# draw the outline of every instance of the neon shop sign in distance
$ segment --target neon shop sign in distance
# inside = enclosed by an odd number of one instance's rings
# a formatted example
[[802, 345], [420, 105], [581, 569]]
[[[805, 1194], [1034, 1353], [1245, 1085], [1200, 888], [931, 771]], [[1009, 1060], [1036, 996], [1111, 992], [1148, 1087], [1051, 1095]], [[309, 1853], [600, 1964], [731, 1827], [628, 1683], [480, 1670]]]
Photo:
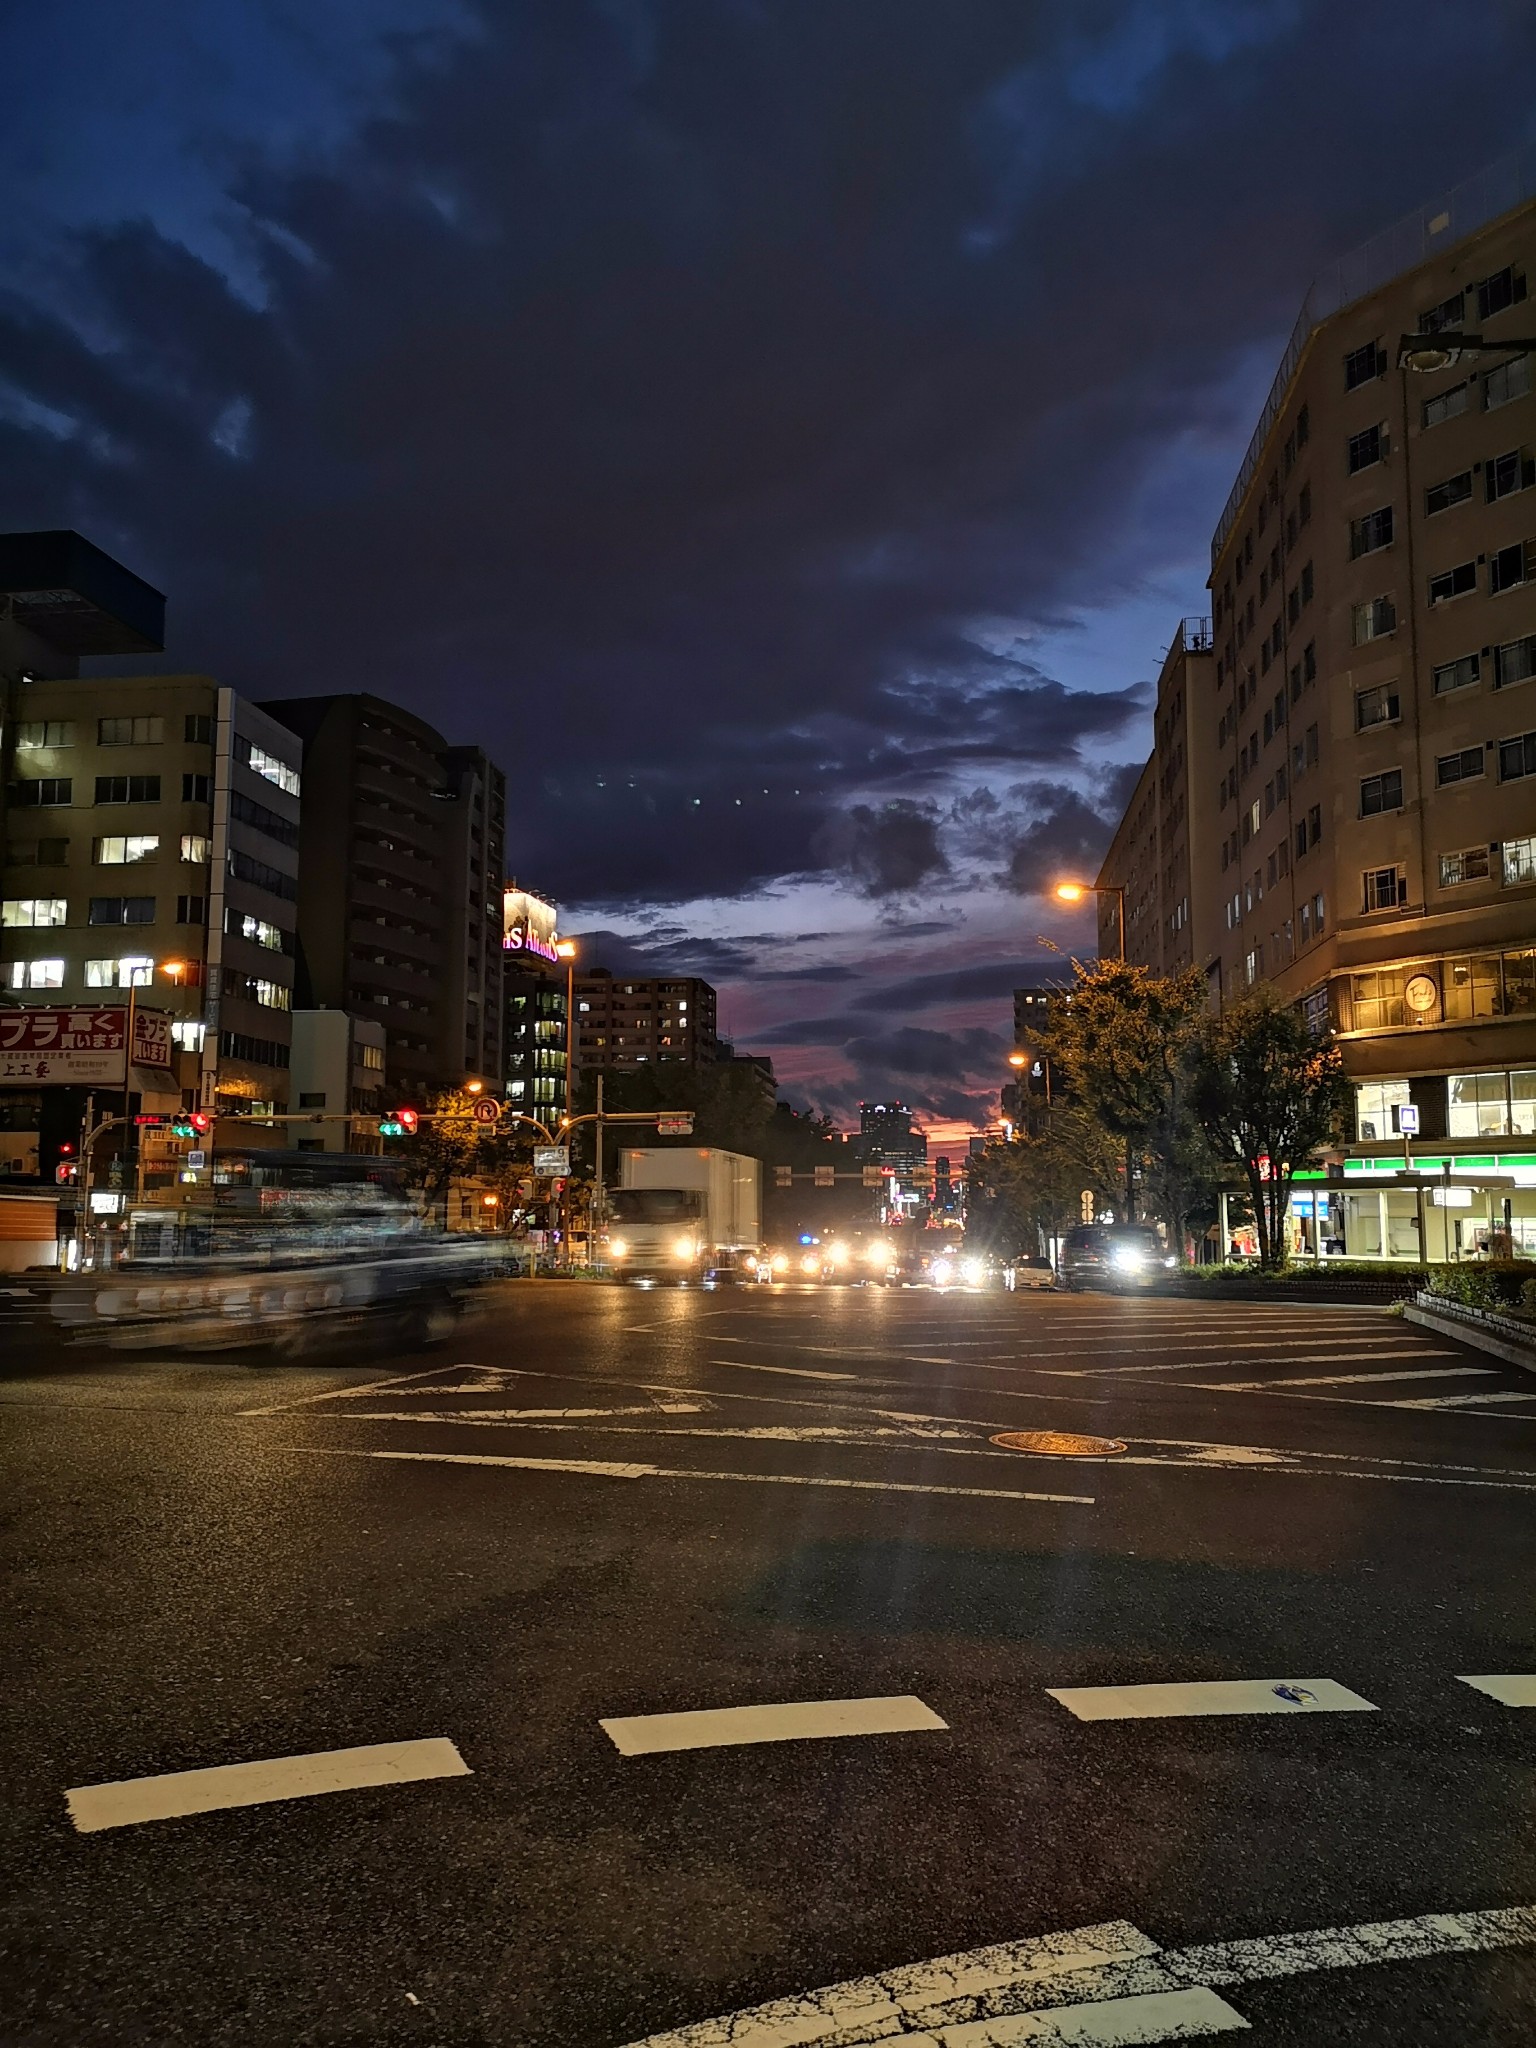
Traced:
[[512, 927], [504, 934], [503, 949], [509, 953], [525, 952], [550, 962], [558, 962], [559, 956], [553, 937], [547, 940], [541, 937], [528, 926], [521, 924]]

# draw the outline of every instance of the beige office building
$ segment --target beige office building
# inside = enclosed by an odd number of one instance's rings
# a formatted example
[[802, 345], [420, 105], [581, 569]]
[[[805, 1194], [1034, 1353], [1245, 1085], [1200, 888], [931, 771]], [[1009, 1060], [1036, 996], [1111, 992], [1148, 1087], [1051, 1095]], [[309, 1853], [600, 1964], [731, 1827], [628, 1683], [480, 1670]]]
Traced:
[[[1164, 805], [1163, 780], [1187, 785], [1191, 958], [1208, 973], [1216, 1000], [1265, 980], [1338, 1032], [1355, 1090], [1353, 1141], [1341, 1165], [1297, 1201], [1298, 1238], [1365, 1256], [1467, 1255], [1491, 1245], [1536, 1253], [1536, 417], [1530, 341], [1536, 334], [1536, 153], [1530, 150], [1428, 206], [1336, 266], [1310, 292], [1212, 540], [1213, 657], [1207, 679], [1189, 689], [1184, 765], [1163, 730], [1137, 797]], [[1133, 956], [1171, 968], [1179, 953], [1136, 946], [1138, 896], [1155, 870], [1162, 935], [1180, 899], [1162, 892], [1175, 855], [1127, 816], [1100, 881], [1127, 885]], [[1405, 361], [1400, 337], [1431, 332], [1476, 335], [1485, 345], [1427, 372]], [[1400, 1182], [1405, 1140], [1414, 1167], [1439, 1187]]]

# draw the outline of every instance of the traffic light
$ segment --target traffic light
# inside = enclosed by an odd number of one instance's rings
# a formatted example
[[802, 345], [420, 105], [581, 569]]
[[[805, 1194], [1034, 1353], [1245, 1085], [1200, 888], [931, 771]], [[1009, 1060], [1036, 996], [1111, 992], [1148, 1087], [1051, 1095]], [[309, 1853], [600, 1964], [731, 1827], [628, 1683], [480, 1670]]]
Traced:
[[418, 1114], [414, 1109], [404, 1108], [396, 1112], [396, 1117], [405, 1136], [415, 1135], [418, 1127]]
[[418, 1113], [413, 1109], [401, 1108], [386, 1112], [378, 1124], [379, 1135], [388, 1138], [398, 1138], [415, 1135], [418, 1125]]
[[211, 1120], [207, 1113], [199, 1111], [181, 1111], [176, 1114], [171, 1123], [172, 1136], [184, 1139], [201, 1137], [209, 1131]]

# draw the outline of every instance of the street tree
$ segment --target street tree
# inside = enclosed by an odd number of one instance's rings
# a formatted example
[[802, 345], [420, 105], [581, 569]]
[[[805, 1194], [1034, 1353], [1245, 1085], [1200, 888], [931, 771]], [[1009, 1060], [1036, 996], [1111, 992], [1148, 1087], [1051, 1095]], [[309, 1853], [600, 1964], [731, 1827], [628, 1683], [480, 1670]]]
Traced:
[[1204, 1021], [1192, 1071], [1193, 1100], [1216, 1155], [1241, 1169], [1255, 1217], [1262, 1266], [1283, 1267], [1288, 1255], [1285, 1221], [1294, 1173], [1323, 1147], [1340, 1139], [1349, 1095], [1340, 1051], [1329, 1036], [1312, 1036], [1298, 1011], [1262, 987]]
[[1091, 1194], [1095, 1206], [1113, 1206], [1121, 1197], [1121, 1145], [1080, 1105], [1066, 1102], [1041, 1111], [1031, 1131], [991, 1144], [969, 1164], [968, 1237], [1003, 1255], [1036, 1251], [1081, 1218], [1083, 1193]]
[[1070, 1096], [1123, 1147], [1123, 1195], [1115, 1204], [1127, 1221], [1135, 1218], [1137, 1171], [1148, 1158], [1155, 1160], [1158, 1208], [1178, 1243], [1200, 1188], [1202, 1150], [1188, 1100], [1187, 1075], [1206, 1001], [1206, 980], [1197, 969], [1162, 977], [1134, 963], [1111, 961], [1075, 965], [1075, 979], [1066, 1001], [1057, 1006], [1049, 1031], [1050, 1054]]

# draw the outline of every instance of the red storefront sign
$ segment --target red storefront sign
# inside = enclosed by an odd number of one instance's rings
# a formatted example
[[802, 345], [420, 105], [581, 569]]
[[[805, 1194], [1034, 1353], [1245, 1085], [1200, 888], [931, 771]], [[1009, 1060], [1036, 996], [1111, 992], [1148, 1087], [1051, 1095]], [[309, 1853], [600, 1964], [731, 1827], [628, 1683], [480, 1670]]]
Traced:
[[[125, 1086], [125, 1044], [128, 1016], [126, 1007], [77, 1006], [69, 1008], [0, 1009], [0, 1086], [99, 1085]], [[135, 1007], [133, 1065], [170, 1072], [172, 1064], [171, 1018], [163, 1012]]]

